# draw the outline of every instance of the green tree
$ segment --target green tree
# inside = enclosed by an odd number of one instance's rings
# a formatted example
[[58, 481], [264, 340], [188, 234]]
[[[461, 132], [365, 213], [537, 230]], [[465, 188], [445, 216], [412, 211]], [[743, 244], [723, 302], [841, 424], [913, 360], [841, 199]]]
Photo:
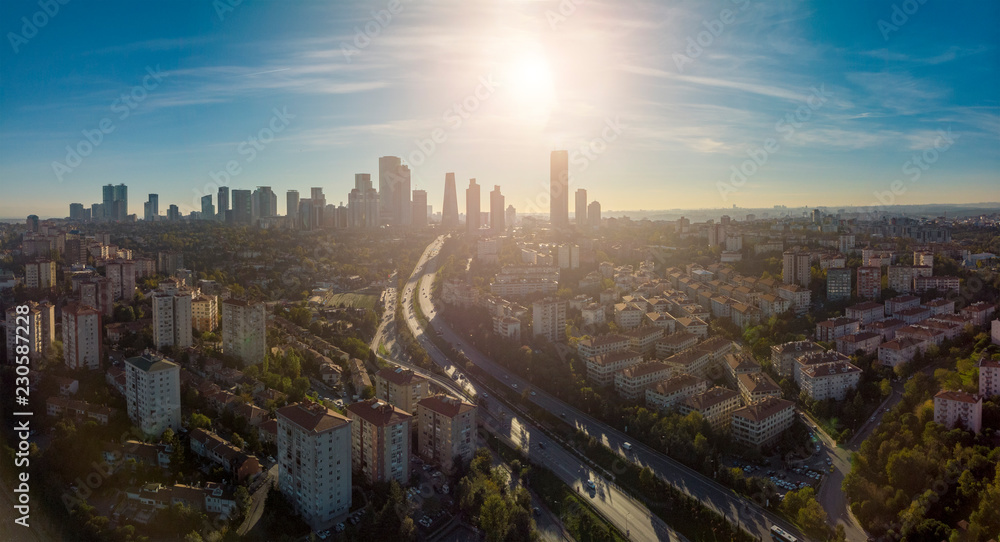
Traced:
[[497, 494], [492, 494], [487, 497], [483, 504], [479, 518], [479, 525], [485, 531], [487, 540], [491, 542], [501, 542], [505, 540], [510, 525], [509, 521], [510, 517], [510, 512], [504, 498]]

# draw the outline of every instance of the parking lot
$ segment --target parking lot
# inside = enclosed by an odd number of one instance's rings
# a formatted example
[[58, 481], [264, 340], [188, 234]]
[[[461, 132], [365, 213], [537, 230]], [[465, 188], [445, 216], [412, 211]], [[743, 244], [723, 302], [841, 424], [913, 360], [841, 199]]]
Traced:
[[818, 488], [823, 479], [832, 469], [832, 461], [827, 457], [819, 443], [813, 438], [810, 442], [812, 455], [807, 459], [786, 464], [780, 456], [773, 456], [768, 458], [761, 464], [753, 464], [740, 460], [728, 461], [727, 465], [742, 469], [746, 476], [765, 478], [773, 482], [781, 499], [789, 491], [797, 490], [810, 486]]

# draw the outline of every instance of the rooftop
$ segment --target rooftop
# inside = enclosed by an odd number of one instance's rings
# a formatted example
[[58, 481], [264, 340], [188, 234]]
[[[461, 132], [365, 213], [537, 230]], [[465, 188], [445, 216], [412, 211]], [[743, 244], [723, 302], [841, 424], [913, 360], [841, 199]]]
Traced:
[[741, 417], [754, 422], [759, 422], [767, 419], [787, 409], [791, 409], [795, 406], [793, 402], [773, 397], [767, 397], [762, 400], [755, 403], [736, 410], [732, 413], [734, 417]]
[[449, 396], [441, 394], [427, 397], [421, 400], [417, 403], [418, 407], [424, 407], [451, 418], [463, 413], [473, 410], [477, 407], [471, 404]]
[[350, 424], [348, 418], [320, 404], [305, 401], [278, 409], [277, 414], [279, 419], [283, 417], [305, 431], [315, 433], [321, 433]]
[[380, 378], [397, 385], [410, 385], [428, 381], [426, 378], [415, 373], [411, 370], [398, 367], [387, 367], [379, 370], [375, 377]]
[[373, 425], [380, 427], [395, 425], [409, 421], [412, 417], [410, 414], [382, 400], [375, 398], [355, 403], [347, 406], [348, 413], [356, 416]]
[[682, 389], [697, 385], [702, 382], [707, 382], [707, 381], [689, 374], [680, 374], [671, 377], [656, 384], [653, 388], [656, 392], [664, 395], [668, 395]]
[[140, 356], [129, 358], [125, 362], [145, 372], [153, 372], [177, 368], [181, 367], [169, 359], [157, 357], [149, 354], [144, 354]]
[[980, 402], [981, 398], [963, 391], [956, 391], [940, 390], [935, 396], [935, 400], [940, 399], [974, 404]]
[[685, 404], [693, 409], [701, 411], [709, 408], [723, 402], [736, 398], [740, 395], [735, 391], [725, 388], [716, 386], [704, 392], [690, 396], [685, 400]]

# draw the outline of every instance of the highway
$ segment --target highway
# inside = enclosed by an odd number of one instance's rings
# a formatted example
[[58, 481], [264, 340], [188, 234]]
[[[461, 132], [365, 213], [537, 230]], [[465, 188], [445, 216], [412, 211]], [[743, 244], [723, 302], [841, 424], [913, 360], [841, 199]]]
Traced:
[[[648, 466], [659, 476], [744, 528], [762, 540], [770, 539], [770, 526], [775, 524], [803, 540], [807, 539], [799, 530], [781, 518], [711, 479], [632, 439], [625, 434], [593, 418], [537, 388], [533, 388], [537, 393], [529, 398], [535, 404], [565, 419], [567, 423], [597, 438], [606, 445], [639, 466]], [[453, 331], [437, 314], [431, 300], [433, 278], [437, 268], [436, 257], [443, 243], [443, 237], [439, 237], [426, 248], [405, 286], [402, 299], [415, 298], [421, 305], [421, 310], [436, 332], [440, 333], [445, 340], [460, 347], [473, 363], [516, 391], [525, 390], [529, 383], [511, 373], [482, 354]], [[404, 305], [404, 314], [411, 329], [420, 342], [437, 361], [441, 354], [419, 326], [413, 309]], [[632, 450], [627, 455], [621, 446], [626, 442], [632, 442]], [[419, 282], [421, 291], [415, 294]]]

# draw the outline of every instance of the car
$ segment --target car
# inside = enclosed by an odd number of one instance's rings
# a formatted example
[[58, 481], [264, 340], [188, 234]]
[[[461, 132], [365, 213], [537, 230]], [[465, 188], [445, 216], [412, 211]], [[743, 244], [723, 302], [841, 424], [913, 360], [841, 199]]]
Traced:
[[538, 445], [540, 449], [544, 450], [545, 448], [545, 446], [543, 442], [539, 442]]
[[632, 448], [632, 444], [629, 442], [625, 442], [623, 445], [624, 450], [626, 451], [630, 451]]
[[533, 514], [533, 515], [538, 516], [540, 516], [541, 512], [539, 508], [540, 507], [535, 506], [532, 508]]
[[518, 384], [514, 383], [513, 385], [512, 383], [512, 387], [515, 389], [518, 389]]
[[535, 396], [537, 395], [535, 391], [531, 391], [531, 396]]
[[875, 416], [873, 416], [870, 418], [870, 422], [874, 422], [875, 420]]
[[596, 486], [594, 482], [593, 481], [588, 479], [585, 483], [587, 487], [591, 490], [596, 490]]
[[337, 524], [335, 528], [335, 532], [339, 533], [345, 530], [346, 528], [345, 524], [342, 522]]
[[564, 419], [566, 418], [566, 413], [564, 412], [560, 414], [560, 417]]

